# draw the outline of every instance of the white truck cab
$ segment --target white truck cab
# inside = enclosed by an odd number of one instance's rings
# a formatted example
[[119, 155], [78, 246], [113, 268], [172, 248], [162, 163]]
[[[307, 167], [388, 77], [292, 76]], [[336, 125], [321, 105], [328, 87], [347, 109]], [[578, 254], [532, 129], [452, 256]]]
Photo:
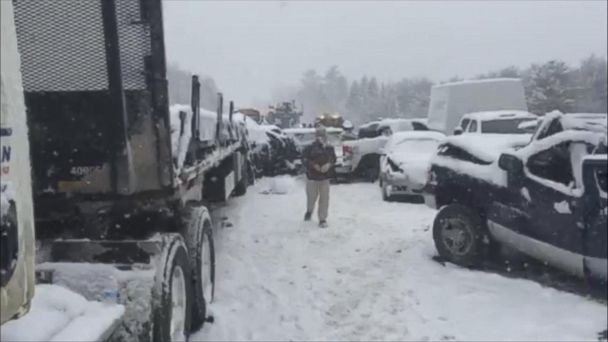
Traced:
[[428, 115], [428, 125], [429, 129], [451, 134], [460, 121], [464, 114], [483, 111], [495, 111], [499, 110], [522, 111], [528, 111], [522, 80], [515, 78], [498, 78], [494, 79], [472, 80], [442, 84], [432, 87]]
[[526, 129], [519, 126], [523, 123], [537, 120], [538, 116], [527, 111], [511, 110], [502, 110], [498, 111], [488, 111], [468, 113], [462, 117], [459, 124], [454, 130], [455, 134], [520, 134], [527, 133]]

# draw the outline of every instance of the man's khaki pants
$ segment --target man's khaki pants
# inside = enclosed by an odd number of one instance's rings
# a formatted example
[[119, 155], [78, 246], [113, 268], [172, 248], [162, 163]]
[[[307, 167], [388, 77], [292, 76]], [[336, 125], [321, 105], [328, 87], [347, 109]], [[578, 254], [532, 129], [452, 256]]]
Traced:
[[319, 198], [318, 215], [319, 221], [325, 221], [328, 215], [330, 183], [329, 179], [325, 180], [307, 180], [306, 188], [307, 198], [307, 212], [312, 213], [314, 209], [317, 198]]

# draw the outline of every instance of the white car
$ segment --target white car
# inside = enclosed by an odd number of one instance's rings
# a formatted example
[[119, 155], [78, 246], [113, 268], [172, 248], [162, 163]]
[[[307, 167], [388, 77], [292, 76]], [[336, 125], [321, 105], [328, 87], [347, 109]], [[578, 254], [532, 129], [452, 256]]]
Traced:
[[425, 186], [431, 161], [439, 145], [446, 136], [440, 132], [428, 131], [410, 131], [396, 133], [391, 136], [383, 149], [383, 153], [380, 159], [380, 186], [382, 190], [383, 200], [388, 201], [392, 200], [396, 195], [408, 195], [417, 197], [422, 199], [422, 191]]
[[490, 111], [476, 112], [465, 114], [461, 119], [459, 124], [454, 131], [455, 134], [523, 134], [528, 132], [522, 124], [526, 122], [534, 122], [538, 119], [537, 115], [525, 111], [511, 110], [501, 110], [499, 111]]

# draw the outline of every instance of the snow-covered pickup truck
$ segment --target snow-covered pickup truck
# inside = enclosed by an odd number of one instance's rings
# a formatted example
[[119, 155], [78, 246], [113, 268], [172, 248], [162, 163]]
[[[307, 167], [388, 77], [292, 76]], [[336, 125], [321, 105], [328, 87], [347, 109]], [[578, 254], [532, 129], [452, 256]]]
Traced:
[[384, 119], [380, 121], [370, 123], [359, 128], [359, 139], [355, 140], [344, 141], [342, 145], [342, 162], [336, 168], [336, 176], [339, 178], [362, 177], [367, 180], [374, 181], [379, 178], [380, 168], [380, 157], [382, 154], [382, 150], [389, 138], [393, 133], [407, 131], [427, 131], [428, 129], [424, 119]]
[[427, 204], [440, 209], [433, 223], [433, 237], [440, 256], [462, 266], [474, 266], [491, 252], [495, 251], [503, 244], [570, 273], [583, 277], [589, 276], [607, 280], [607, 202], [606, 115], [571, 115], [554, 112], [545, 115], [528, 144], [522, 146], [521, 141], [514, 140], [490, 143], [486, 136], [467, 137], [463, 136], [451, 137], [439, 146], [437, 154], [432, 161], [429, 175]]

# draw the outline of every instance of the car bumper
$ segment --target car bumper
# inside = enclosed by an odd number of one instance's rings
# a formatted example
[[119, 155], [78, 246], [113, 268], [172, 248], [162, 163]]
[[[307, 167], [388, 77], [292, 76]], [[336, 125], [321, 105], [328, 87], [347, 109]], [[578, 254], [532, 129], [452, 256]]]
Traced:
[[382, 180], [388, 191], [390, 195], [422, 195], [423, 185], [413, 183], [408, 181], [407, 177], [400, 175], [384, 175]]

